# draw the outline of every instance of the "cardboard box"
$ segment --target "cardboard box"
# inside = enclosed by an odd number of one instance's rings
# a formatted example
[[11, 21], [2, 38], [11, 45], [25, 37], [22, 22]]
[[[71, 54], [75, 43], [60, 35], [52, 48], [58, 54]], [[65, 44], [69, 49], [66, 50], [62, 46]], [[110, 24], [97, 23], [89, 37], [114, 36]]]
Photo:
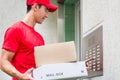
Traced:
[[88, 75], [85, 63], [84, 61], [80, 62], [70, 63], [66, 63], [52, 64], [47, 64], [40, 67], [34, 70], [32, 75], [34, 79], [35, 80], [53, 80], [60, 79], [73, 78], [87, 76]]
[[35, 53], [34, 51], [36, 63], [37, 67], [42, 66], [40, 65], [51, 64], [60, 63], [73, 62], [77, 61], [76, 52], [74, 41], [69, 41], [71, 42], [64, 42], [60, 43], [50, 44], [48, 45], [35, 47]]

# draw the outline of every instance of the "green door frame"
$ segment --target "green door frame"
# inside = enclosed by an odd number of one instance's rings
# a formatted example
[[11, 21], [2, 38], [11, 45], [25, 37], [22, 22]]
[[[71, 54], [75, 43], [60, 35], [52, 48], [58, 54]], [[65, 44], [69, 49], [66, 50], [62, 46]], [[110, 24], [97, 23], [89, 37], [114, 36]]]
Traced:
[[64, 5], [64, 9], [65, 23], [64, 21], [65, 25], [65, 30], [64, 28], [65, 32], [65, 39], [64, 37], [65, 41], [75, 41], [75, 3], [80, 0], [65, 0]]

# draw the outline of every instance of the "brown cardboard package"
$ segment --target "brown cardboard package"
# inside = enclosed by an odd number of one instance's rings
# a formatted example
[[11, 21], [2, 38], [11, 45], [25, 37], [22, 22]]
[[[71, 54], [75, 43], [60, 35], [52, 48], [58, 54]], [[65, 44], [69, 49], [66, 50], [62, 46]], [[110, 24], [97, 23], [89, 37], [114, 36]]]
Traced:
[[35, 52], [34, 53], [37, 67], [41, 66], [42, 65], [49, 64], [62, 63], [73, 62], [77, 61], [76, 52], [74, 41], [72, 41], [68, 42], [56, 43], [43, 46], [39, 46], [35, 47]]

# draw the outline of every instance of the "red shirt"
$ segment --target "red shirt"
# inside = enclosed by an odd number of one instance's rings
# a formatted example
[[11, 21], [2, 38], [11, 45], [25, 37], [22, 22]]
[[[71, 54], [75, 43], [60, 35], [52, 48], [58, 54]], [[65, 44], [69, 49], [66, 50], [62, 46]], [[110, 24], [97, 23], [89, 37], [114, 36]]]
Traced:
[[[36, 66], [34, 56], [34, 48], [35, 46], [39, 46], [44, 45], [44, 41], [41, 35], [37, 32], [32, 27], [25, 24], [25, 23], [21, 21], [16, 23], [15, 24], [8, 28], [5, 34], [4, 39], [3, 45], [2, 48], [5, 49], [9, 50], [15, 53], [15, 55], [11, 62], [15, 67], [16, 69], [22, 73], [23, 73], [30, 68], [33, 67], [35, 68]], [[14, 78], [13, 78], [13, 80], [18, 80]]]

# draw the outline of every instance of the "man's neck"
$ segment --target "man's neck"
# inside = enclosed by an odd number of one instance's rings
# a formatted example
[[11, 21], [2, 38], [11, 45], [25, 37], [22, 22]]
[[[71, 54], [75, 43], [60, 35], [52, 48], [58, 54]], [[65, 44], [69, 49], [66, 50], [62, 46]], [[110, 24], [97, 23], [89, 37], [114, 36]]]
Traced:
[[28, 13], [24, 19], [22, 21], [26, 24], [34, 28], [36, 24], [35, 19], [34, 21], [34, 17], [32, 13]]

